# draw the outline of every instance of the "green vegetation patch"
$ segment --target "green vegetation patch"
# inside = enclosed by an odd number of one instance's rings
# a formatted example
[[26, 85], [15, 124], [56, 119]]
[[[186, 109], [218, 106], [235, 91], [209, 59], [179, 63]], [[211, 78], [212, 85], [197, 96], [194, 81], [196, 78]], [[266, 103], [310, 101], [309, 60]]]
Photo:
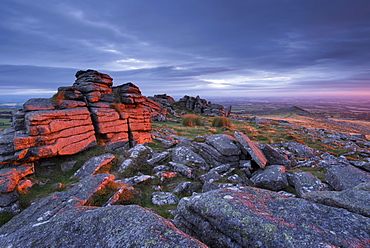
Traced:
[[326, 170], [320, 167], [298, 167], [300, 168], [295, 168], [291, 170], [287, 171], [290, 172], [308, 172], [317, 177], [320, 181], [325, 182], [325, 178]]
[[0, 213], [0, 227], [10, 220], [11, 218], [15, 216], [15, 214], [5, 213]]

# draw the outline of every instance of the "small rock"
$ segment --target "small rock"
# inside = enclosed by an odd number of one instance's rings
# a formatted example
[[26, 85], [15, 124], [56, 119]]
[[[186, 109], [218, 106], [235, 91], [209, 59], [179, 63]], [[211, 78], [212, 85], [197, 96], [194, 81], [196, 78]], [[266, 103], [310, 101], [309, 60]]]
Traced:
[[244, 181], [239, 175], [235, 174], [233, 175], [227, 178], [229, 179], [227, 180], [238, 183], [243, 183]]
[[152, 203], [158, 205], [175, 204], [177, 204], [179, 201], [178, 197], [174, 194], [169, 192], [153, 192], [151, 198], [152, 196]]
[[61, 183], [56, 183], [52, 185], [51, 188], [54, 189], [60, 189], [64, 187], [65, 186]]
[[122, 181], [126, 184], [131, 185], [133, 186], [148, 180], [150, 179], [154, 179], [155, 178], [154, 176], [146, 175], [138, 175], [133, 177], [122, 179]]
[[168, 158], [170, 153], [168, 151], [164, 151], [164, 152], [157, 154], [153, 154], [152, 158], [147, 161], [148, 164], [151, 165], [152, 165], [163, 162], [165, 160]]
[[76, 165], [77, 161], [65, 161], [67, 162], [63, 162], [60, 166], [61, 166], [61, 170], [64, 172], [66, 172], [71, 171], [74, 167]]
[[154, 171], [155, 173], [161, 171], [166, 171], [170, 170], [170, 167], [165, 165], [157, 165], [159, 166], [155, 166], [153, 169], [153, 173]]
[[191, 147], [185, 146], [179, 146], [175, 148], [174, 148], [172, 152], [172, 161], [174, 162], [187, 163], [191, 163], [200, 167], [207, 167], [205, 160], [200, 156], [196, 153], [195, 153]]
[[222, 175], [221, 175], [215, 171], [212, 171], [208, 172], [208, 173], [201, 176], [198, 178], [204, 183], [209, 182], [211, 183], [218, 180], [222, 178]]
[[186, 182], [182, 182], [180, 183], [179, 183], [173, 191], [173, 192], [181, 194], [190, 193], [192, 193], [202, 188], [202, 185], [200, 183]]
[[126, 170], [131, 166], [135, 163], [134, 162], [133, 159], [129, 159], [131, 158], [127, 159], [124, 161], [123, 162], [120, 166], [118, 170], [119, 173], [123, 173]]
[[238, 156], [242, 153], [239, 147], [236, 143], [237, 143], [236, 139], [229, 135], [221, 134], [217, 134], [219, 135], [212, 135], [207, 137], [206, 142], [208, 144], [215, 148], [218, 151], [223, 155], [228, 156]]
[[172, 168], [173, 171], [181, 173], [182, 175], [190, 179], [196, 178], [195, 177], [195, 171], [197, 171], [193, 168], [191, 168], [181, 163], [170, 162], [169, 164], [173, 167]]
[[229, 183], [217, 183], [205, 182], [202, 189], [202, 193], [204, 193], [209, 191], [214, 190], [225, 188], [239, 186], [241, 186], [241, 184]]

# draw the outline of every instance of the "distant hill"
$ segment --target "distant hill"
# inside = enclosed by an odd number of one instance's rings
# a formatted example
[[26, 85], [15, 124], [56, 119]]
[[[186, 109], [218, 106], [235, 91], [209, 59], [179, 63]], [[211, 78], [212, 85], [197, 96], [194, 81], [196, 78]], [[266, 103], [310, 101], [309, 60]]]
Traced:
[[316, 115], [308, 111], [296, 106], [290, 106], [292, 107], [284, 108], [278, 108], [280, 109], [270, 111], [265, 114], [270, 115], [274, 115], [278, 114], [280, 115], [284, 114], [288, 115], [291, 114], [295, 114], [300, 116], [313, 117], [317, 117]]

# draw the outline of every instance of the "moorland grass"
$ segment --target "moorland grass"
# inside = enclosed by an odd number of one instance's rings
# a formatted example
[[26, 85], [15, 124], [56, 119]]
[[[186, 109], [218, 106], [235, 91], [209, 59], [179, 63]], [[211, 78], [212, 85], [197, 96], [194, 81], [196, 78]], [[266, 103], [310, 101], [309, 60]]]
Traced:
[[212, 122], [212, 126], [215, 127], [231, 127], [232, 125], [231, 120], [229, 118], [225, 117], [215, 117]]
[[204, 124], [204, 123], [200, 116], [193, 114], [187, 114], [183, 116], [182, 117], [182, 122], [183, 126], [188, 126], [192, 127], [197, 126], [203, 126]]

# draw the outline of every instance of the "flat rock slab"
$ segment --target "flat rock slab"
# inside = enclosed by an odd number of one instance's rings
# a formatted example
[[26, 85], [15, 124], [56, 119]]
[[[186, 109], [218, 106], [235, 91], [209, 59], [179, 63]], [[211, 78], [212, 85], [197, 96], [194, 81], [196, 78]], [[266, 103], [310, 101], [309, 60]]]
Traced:
[[330, 206], [342, 208], [346, 209], [349, 211], [360, 214], [367, 217], [370, 217], [370, 190], [358, 190], [352, 189], [350, 190], [345, 190], [338, 192], [332, 191], [310, 192], [303, 196], [303, 198], [314, 202], [324, 204]]
[[16, 230], [20, 229], [25, 225], [35, 225], [47, 221], [51, 218], [59, 213], [84, 205], [94, 194], [96, 192], [101, 189], [109, 182], [114, 182], [114, 176], [110, 174], [99, 174], [84, 178], [72, 188], [67, 191], [54, 193], [33, 203], [32, 205], [16, 216], [15, 216], [8, 222], [0, 228], [0, 236], [3, 234], [15, 232]]
[[174, 148], [172, 152], [172, 161], [175, 162], [188, 163], [188, 162], [199, 165], [200, 167], [204, 167], [207, 165], [206, 164], [205, 160], [196, 153], [189, 147], [185, 146], [181, 146]]
[[206, 143], [212, 146], [223, 155], [228, 156], [237, 156], [241, 154], [241, 150], [240, 149], [236, 144], [237, 143], [236, 139], [229, 135], [222, 134], [219, 134], [215, 135], [207, 136]]
[[370, 231], [369, 218], [341, 209], [314, 203], [303, 199], [286, 197], [278, 193], [266, 190], [249, 187], [232, 187], [223, 189], [210, 191], [205, 193], [182, 199], [179, 203], [174, 223], [178, 228], [200, 240], [211, 247], [322, 247], [369, 247]]
[[113, 161], [111, 160], [115, 159], [115, 156], [113, 154], [112, 154], [109, 153], [98, 156], [96, 156], [90, 159], [84, 163], [82, 167], [78, 170], [76, 172], [71, 178], [81, 178], [92, 175], [102, 167], [105, 165]]
[[47, 221], [32, 225], [25, 225], [14, 232], [9, 232], [1, 237], [0, 242], [0, 247], [89, 247], [208, 247], [197, 240], [185, 234], [176, 228], [172, 223], [161, 217], [137, 205], [130, 205], [128, 206], [113, 206], [98, 208], [81, 208], [63, 213]]
[[327, 172], [325, 175], [325, 179], [335, 190], [339, 191], [353, 188], [358, 185], [362, 183], [370, 183], [370, 174], [355, 167], [351, 165], [339, 164], [337, 165], [332, 165], [327, 168]]
[[267, 159], [266, 158], [262, 152], [255, 144], [255, 143], [250, 140], [244, 133], [240, 132], [235, 132], [234, 135], [235, 137], [242, 146], [242, 152], [243, 150], [245, 154], [246, 153], [250, 154], [252, 158], [257, 164], [260, 168], [264, 168], [265, 167], [267, 163]]
[[24, 111], [33, 111], [50, 110], [54, 110], [55, 108], [50, 98], [31, 98], [26, 102], [24, 103], [23, 108]]

